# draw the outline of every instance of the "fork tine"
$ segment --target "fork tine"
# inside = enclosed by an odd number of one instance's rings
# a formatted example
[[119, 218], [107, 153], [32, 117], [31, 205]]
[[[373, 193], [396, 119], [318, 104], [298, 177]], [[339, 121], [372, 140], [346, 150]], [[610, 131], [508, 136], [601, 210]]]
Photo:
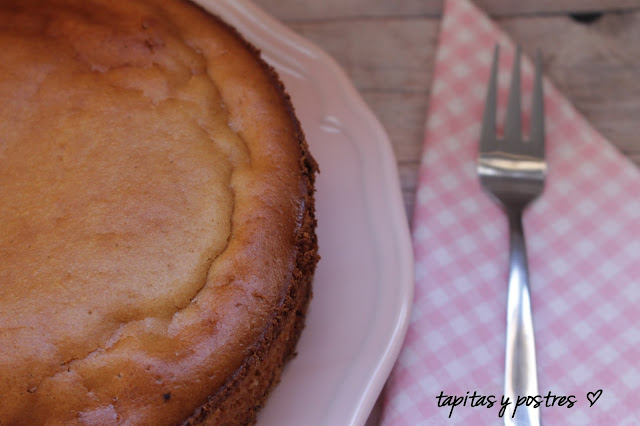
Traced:
[[499, 45], [496, 45], [494, 51], [493, 60], [487, 93], [485, 103], [482, 124], [480, 144], [482, 152], [495, 149], [494, 145], [497, 143], [496, 130], [496, 120], [497, 98], [497, 73], [499, 54]]
[[507, 108], [505, 127], [504, 135], [506, 140], [517, 141], [522, 141], [521, 110], [520, 56], [521, 56], [520, 47], [518, 46], [515, 54], [512, 73], [509, 97]]
[[544, 103], [542, 83], [542, 60], [541, 53], [538, 49], [536, 56], [535, 72], [531, 115], [530, 136], [530, 148], [533, 155], [542, 158], [544, 157], [544, 135], [545, 131], [544, 120]]

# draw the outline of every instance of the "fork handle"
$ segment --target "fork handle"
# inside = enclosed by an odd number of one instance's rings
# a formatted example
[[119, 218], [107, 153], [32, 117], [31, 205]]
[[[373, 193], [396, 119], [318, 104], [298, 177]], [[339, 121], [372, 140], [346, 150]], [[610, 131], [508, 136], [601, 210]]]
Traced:
[[505, 387], [505, 397], [510, 398], [511, 403], [504, 415], [505, 425], [512, 426], [538, 426], [540, 422], [539, 408], [534, 408], [535, 403], [528, 405], [524, 402], [517, 406], [523, 397], [538, 395], [537, 373], [534, 334], [530, 298], [528, 268], [521, 209], [517, 209], [508, 213], [510, 236], [510, 259], [507, 312]]

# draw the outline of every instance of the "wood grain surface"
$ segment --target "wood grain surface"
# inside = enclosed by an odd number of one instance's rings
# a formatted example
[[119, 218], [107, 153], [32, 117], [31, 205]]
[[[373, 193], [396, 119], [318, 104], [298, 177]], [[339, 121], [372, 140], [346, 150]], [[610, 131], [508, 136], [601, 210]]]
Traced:
[[[437, 37], [443, 0], [253, 0], [270, 14], [329, 53], [344, 69], [360, 93], [388, 132], [396, 155], [408, 218], [411, 221]], [[545, 72], [554, 83], [600, 132], [640, 167], [640, 5], [640, 0], [477, 0], [476, 4], [489, 13], [524, 50], [530, 54], [540, 47], [544, 53]]]

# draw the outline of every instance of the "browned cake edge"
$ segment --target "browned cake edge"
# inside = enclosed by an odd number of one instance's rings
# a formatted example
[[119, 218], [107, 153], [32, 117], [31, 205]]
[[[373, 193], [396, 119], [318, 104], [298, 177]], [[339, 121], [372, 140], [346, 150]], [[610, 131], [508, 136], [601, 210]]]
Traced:
[[189, 425], [235, 425], [254, 424], [258, 412], [265, 402], [270, 392], [279, 381], [282, 370], [286, 362], [295, 355], [295, 347], [303, 328], [307, 309], [312, 293], [311, 282], [318, 257], [315, 236], [312, 225], [315, 221], [311, 211], [307, 210], [305, 217], [305, 223], [298, 234], [299, 248], [294, 275], [284, 300], [259, 342], [257, 342], [242, 366], [238, 369], [221, 390], [195, 412], [184, 424]]
[[243, 364], [227, 381], [223, 387], [214, 395], [210, 396], [209, 401], [197, 409], [183, 425], [246, 425], [255, 423], [259, 411], [264, 405], [271, 391], [280, 380], [281, 373], [287, 361], [295, 356], [295, 348], [305, 323], [306, 312], [312, 295], [312, 283], [316, 265], [319, 259], [317, 237], [315, 231], [316, 226], [314, 193], [315, 173], [319, 172], [317, 163], [311, 154], [299, 121], [295, 114], [294, 108], [281, 80], [273, 68], [261, 59], [259, 50], [251, 44], [233, 27], [218, 19], [235, 34], [258, 59], [280, 93], [284, 107], [288, 110], [301, 152], [300, 163], [300, 171], [306, 185], [307, 194], [304, 200], [304, 210], [296, 236], [297, 251], [294, 269], [286, 292], [279, 306], [275, 308], [272, 320], [263, 331], [260, 339], [253, 346]]

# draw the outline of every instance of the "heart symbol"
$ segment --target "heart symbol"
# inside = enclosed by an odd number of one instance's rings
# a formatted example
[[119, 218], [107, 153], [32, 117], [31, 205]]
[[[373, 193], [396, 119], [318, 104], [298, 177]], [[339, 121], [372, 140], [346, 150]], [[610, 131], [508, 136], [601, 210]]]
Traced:
[[590, 407], [592, 407], [602, 394], [603, 390], [601, 389], [597, 390], [599, 391], [593, 392], [588, 392], [587, 395], [587, 399], [588, 399], [590, 403]]

